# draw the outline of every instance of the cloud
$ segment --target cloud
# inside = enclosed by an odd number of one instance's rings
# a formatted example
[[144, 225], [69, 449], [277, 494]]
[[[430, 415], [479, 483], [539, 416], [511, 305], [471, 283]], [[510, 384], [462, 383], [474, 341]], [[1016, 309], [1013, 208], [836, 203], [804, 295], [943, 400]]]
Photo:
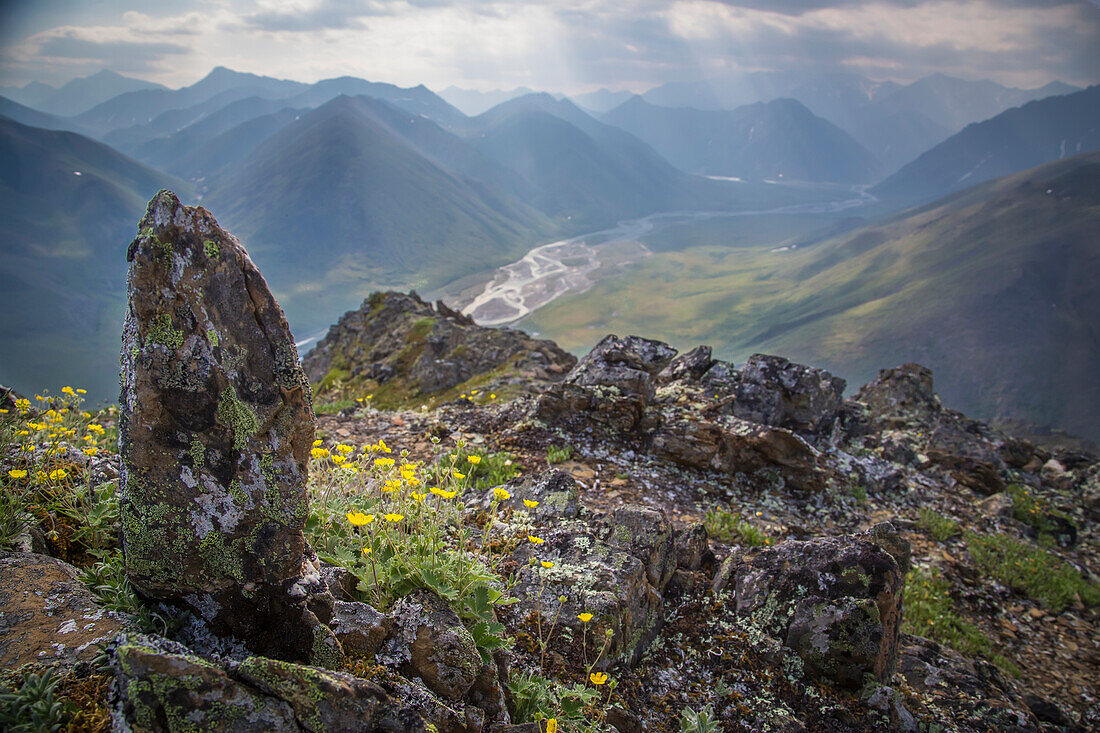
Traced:
[[521, 85], [570, 93], [604, 86], [642, 91], [660, 83], [753, 71], [855, 71], [875, 78], [908, 81], [935, 72], [1020, 85], [1039, 85], [1057, 77], [1078, 84], [1100, 82], [1100, 0], [193, 0], [165, 0], [111, 16], [105, 10], [95, 23], [55, 25], [0, 50], [0, 75], [24, 82], [45, 70], [70, 75], [93, 63], [125, 66], [131, 72], [169, 85], [194, 82], [215, 65], [306, 82], [345, 74], [406, 85], [422, 83], [437, 89], [453, 84], [480, 89]]

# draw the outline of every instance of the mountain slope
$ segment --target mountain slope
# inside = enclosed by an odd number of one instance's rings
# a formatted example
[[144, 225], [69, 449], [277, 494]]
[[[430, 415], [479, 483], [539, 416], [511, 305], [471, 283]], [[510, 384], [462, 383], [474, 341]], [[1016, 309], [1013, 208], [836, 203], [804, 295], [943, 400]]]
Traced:
[[92, 399], [117, 399], [117, 354], [125, 288], [125, 251], [148, 199], [160, 188], [170, 186], [186, 194], [187, 184], [142, 166], [100, 143], [73, 133], [42, 130], [0, 118], [0, 269], [0, 308], [7, 316], [0, 321], [0, 383], [30, 391], [69, 384], [88, 388]]
[[666, 108], [649, 104], [642, 97], [637, 96], [601, 117], [603, 121], [613, 124], [641, 138], [675, 165], [688, 172], [757, 179], [777, 179], [855, 183], [874, 181], [882, 168], [871, 154], [836, 126], [813, 114], [803, 105], [791, 98], [744, 106], [732, 111], [707, 111], [684, 108]]
[[717, 240], [682, 251], [655, 254], [632, 274], [599, 283], [584, 295], [563, 298], [541, 310], [524, 325], [572, 350], [602, 332], [641, 332], [686, 343], [710, 342], [723, 357], [741, 360], [758, 351], [822, 365], [855, 384], [868, 380], [884, 364], [920, 363], [933, 368], [944, 401], [975, 415], [1014, 417], [1067, 430], [1095, 439], [1100, 438], [1100, 372], [1100, 252], [1095, 243], [1100, 227], [1100, 152], [1059, 161], [977, 186], [926, 206], [810, 245], [791, 240], [782, 247], [740, 247]]
[[931, 198], [981, 182], [1075, 154], [1100, 148], [1100, 85], [1077, 93], [1035, 101], [1002, 113], [991, 119], [970, 126], [928, 151], [877, 186], [873, 191], [876, 195], [917, 200]]
[[87, 134], [87, 131], [70, 119], [57, 116], [42, 112], [5, 97], [0, 97], [0, 116], [6, 117], [21, 124], [51, 130], [61, 130], [73, 132], [80, 134]]
[[[295, 327], [304, 332], [321, 328], [338, 312], [359, 301], [374, 283], [404, 283], [426, 288], [510, 260], [550, 229], [547, 220], [536, 212], [482, 185], [443, 169], [381, 123], [368, 101], [340, 96], [272, 135], [213, 185], [204, 202], [232, 230], [240, 233], [254, 258], [260, 263]], [[419, 117], [416, 124], [435, 125]]]

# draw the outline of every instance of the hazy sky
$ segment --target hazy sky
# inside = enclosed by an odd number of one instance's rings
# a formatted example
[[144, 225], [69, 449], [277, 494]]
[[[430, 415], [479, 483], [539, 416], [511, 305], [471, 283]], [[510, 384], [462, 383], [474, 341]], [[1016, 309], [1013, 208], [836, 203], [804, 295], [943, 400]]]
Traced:
[[440, 89], [451, 84], [479, 89], [529, 87], [575, 93], [602, 87], [642, 91], [660, 83], [755, 70], [850, 70], [878, 79], [910, 80], [935, 72], [1031, 87], [1056, 79], [1083, 85], [1100, 82], [1100, 0], [549, 0], [159, 0], [150, 3], [121, 0], [0, 0], [0, 85], [39, 80], [55, 85], [105, 68], [174, 86], [191, 84], [216, 66], [309, 82], [341, 75]]

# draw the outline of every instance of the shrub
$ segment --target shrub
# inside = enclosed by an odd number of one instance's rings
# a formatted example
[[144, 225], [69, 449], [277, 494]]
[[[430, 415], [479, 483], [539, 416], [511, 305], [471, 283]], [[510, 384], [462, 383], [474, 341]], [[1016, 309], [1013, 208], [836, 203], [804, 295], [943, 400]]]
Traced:
[[0, 688], [0, 729], [14, 733], [36, 733], [60, 730], [71, 711], [68, 705], [55, 697], [58, 680], [54, 675], [54, 669], [48, 669], [40, 675], [32, 673], [25, 677], [21, 686], [17, 690]]
[[574, 452], [573, 446], [567, 445], [563, 447], [551, 446], [547, 448], [547, 464], [554, 465], [562, 463], [571, 459]]

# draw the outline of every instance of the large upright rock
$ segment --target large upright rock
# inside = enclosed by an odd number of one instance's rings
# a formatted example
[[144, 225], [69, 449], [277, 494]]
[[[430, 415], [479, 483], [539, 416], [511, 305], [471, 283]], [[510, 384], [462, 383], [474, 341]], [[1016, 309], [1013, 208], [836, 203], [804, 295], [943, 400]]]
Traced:
[[284, 314], [241, 244], [203, 208], [183, 207], [173, 193], [161, 190], [151, 202], [129, 249], [128, 304], [121, 355], [120, 450], [122, 457], [121, 521], [127, 574], [140, 594], [185, 606], [206, 620], [215, 631], [232, 633], [259, 654], [323, 664], [338, 654], [339, 644], [317, 616], [330, 614], [333, 602], [317, 572], [317, 563], [301, 531], [308, 512], [305, 482], [314, 426], [310, 394]]

